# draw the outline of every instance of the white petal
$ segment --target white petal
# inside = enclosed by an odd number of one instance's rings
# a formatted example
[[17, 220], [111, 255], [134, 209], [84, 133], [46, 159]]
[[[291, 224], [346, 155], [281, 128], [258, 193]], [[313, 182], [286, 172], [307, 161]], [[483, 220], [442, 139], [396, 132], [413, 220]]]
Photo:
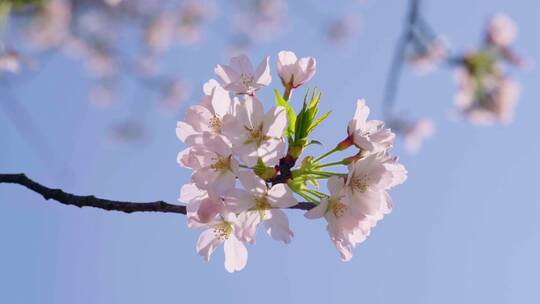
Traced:
[[208, 133], [203, 134], [203, 144], [206, 148], [215, 153], [221, 156], [228, 156], [232, 154], [231, 144], [225, 137], [218, 134]]
[[232, 82], [239, 78], [239, 74], [235, 70], [230, 67], [226, 65], [220, 65], [218, 64], [214, 70], [216, 74], [224, 85], [230, 84]]
[[181, 188], [181, 191], [179, 199], [181, 202], [188, 203], [192, 201], [206, 197], [207, 195], [206, 191], [202, 190], [199, 188], [193, 183], [186, 183], [188, 184], [184, 184]]
[[196, 250], [198, 254], [204, 257], [205, 261], [209, 261], [212, 254], [217, 246], [219, 246], [221, 242], [216, 238], [212, 228], [207, 230], [203, 231], [199, 237], [196, 246]]
[[232, 189], [225, 194], [223, 198], [227, 209], [233, 212], [238, 213], [249, 210], [249, 209], [254, 207], [255, 203], [254, 198], [251, 193], [242, 189]]
[[332, 196], [338, 196], [342, 193], [345, 186], [345, 180], [341, 177], [335, 176], [333, 176], [329, 178], [327, 183], [327, 187], [329, 191]]
[[220, 173], [216, 171], [210, 167], [204, 167], [202, 168], [194, 171], [192, 175], [192, 179], [196, 186], [202, 189], [208, 190], [212, 188], [214, 181], [216, 180]]
[[260, 157], [267, 166], [273, 166], [278, 164], [280, 159], [286, 155], [286, 144], [284, 140], [280, 139], [279, 140], [275, 139], [271, 139], [266, 141], [256, 149], [255, 156]]
[[234, 233], [229, 239], [225, 241], [224, 245], [225, 259], [225, 267], [227, 271], [231, 273], [233, 272], [242, 270], [246, 266], [248, 257], [248, 252], [244, 244], [235, 237]]
[[211, 99], [211, 102], [213, 109], [215, 113], [218, 117], [222, 117], [231, 111], [231, 100], [228, 92], [220, 86], [216, 86], [213, 91]]
[[340, 254], [342, 261], [346, 262], [351, 260], [353, 255], [352, 254], [352, 250], [350, 247], [350, 246], [344, 244], [340, 241], [334, 241], [334, 243]]
[[211, 186], [215, 191], [215, 193], [220, 195], [226, 193], [233, 188], [234, 188], [236, 181], [236, 175], [229, 171], [225, 172], [223, 172], [217, 176], [217, 177], [214, 181]]
[[200, 132], [208, 131], [211, 132], [213, 131], [209, 124], [209, 123], [213, 117], [213, 115], [208, 108], [204, 107], [200, 105], [196, 105], [190, 107], [187, 111], [185, 120], [188, 124], [192, 126], [195, 131]]
[[265, 181], [258, 176], [252, 171], [246, 171], [242, 172], [238, 172], [238, 178], [240, 182], [244, 188], [252, 193], [261, 194], [263, 194], [267, 192], [267, 187]]
[[283, 136], [284, 131], [287, 127], [287, 117], [285, 107], [278, 106], [273, 108], [267, 112], [264, 118], [263, 125], [263, 133], [270, 137], [279, 138]]
[[184, 122], [180, 121], [178, 123], [177, 121], [176, 133], [177, 137], [183, 142], [186, 142], [186, 139], [190, 136], [197, 134], [198, 132], [194, 130], [192, 126]]
[[214, 219], [223, 209], [224, 205], [222, 201], [218, 199], [214, 198], [207, 198], [202, 200], [198, 208], [196, 213], [198, 218], [201, 223], [207, 223]]
[[278, 54], [278, 67], [281, 66], [291, 65], [296, 64], [297, 60], [298, 60], [297, 57], [294, 52], [290, 51], [280, 51]]
[[230, 60], [230, 67], [234, 69], [240, 73], [245, 73], [243, 74], [251, 75], [253, 72], [253, 67], [250, 60], [249, 59], [245, 54], [241, 54], [241, 55], [234, 57], [233, 56]]
[[244, 121], [244, 125], [248, 127], [257, 128], [263, 123], [264, 115], [264, 109], [262, 104], [257, 97], [253, 96], [252, 98], [251, 96], [246, 98], [243, 105], [246, 121], [244, 119], [241, 115], [240, 118], [243, 123]]
[[271, 77], [269, 63], [269, 57], [266, 57], [259, 65], [257, 69], [254, 74], [254, 79], [257, 84], [266, 86], [270, 84], [271, 82]]
[[267, 232], [273, 239], [281, 241], [285, 243], [290, 243], [291, 238], [294, 234], [290, 229], [288, 219], [286, 215], [283, 211], [279, 210], [270, 210], [271, 214], [271, 218], [265, 221], [266, 226], [267, 228]]
[[366, 106], [366, 103], [364, 99], [358, 99], [357, 101], [357, 105], [355, 113], [353, 119], [361, 123], [365, 123], [366, 122], [370, 112], [369, 107]]
[[285, 184], [275, 184], [268, 192], [268, 200], [270, 204], [274, 207], [281, 208], [287, 208], [296, 205], [298, 201], [294, 197], [292, 190]]
[[203, 84], [203, 93], [207, 96], [211, 96], [213, 91], [214, 91], [214, 88], [219, 87], [220, 87], [219, 83], [215, 80], [214, 79], [210, 79], [210, 80]]
[[306, 218], [311, 219], [315, 219], [320, 218], [326, 214], [328, 208], [328, 204], [327, 200], [323, 199], [324, 200], [321, 200], [320, 204], [313, 208], [307, 211], [304, 215]]
[[181, 166], [185, 168], [189, 168], [190, 169], [199, 164], [196, 162], [190, 156], [191, 148], [186, 148], [178, 153], [177, 158], [177, 163]]
[[248, 212], [243, 212], [238, 215], [236, 224], [235, 228], [235, 232], [238, 238], [243, 242], [255, 243], [256, 231], [261, 222], [260, 212], [256, 211], [246, 211]]

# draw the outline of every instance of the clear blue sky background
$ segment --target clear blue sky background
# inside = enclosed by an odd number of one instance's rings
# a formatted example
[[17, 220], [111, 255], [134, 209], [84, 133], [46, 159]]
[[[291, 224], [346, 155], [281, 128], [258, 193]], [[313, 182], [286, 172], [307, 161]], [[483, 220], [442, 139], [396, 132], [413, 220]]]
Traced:
[[[540, 211], [538, 192], [540, 110], [539, 69], [514, 73], [524, 88], [513, 125], [486, 128], [448, 119], [454, 88], [451, 70], [440, 70], [426, 77], [416, 77], [410, 70], [405, 73], [398, 104], [415, 116], [432, 116], [437, 123], [437, 135], [415, 156], [407, 156], [398, 142], [395, 150], [409, 170], [409, 181], [392, 192], [396, 209], [377, 226], [368, 240], [356, 250], [352, 262], [342, 263], [328, 238], [322, 221], [305, 221], [299, 211], [288, 212], [296, 237], [289, 246], [274, 242], [261, 233], [257, 245], [249, 247], [249, 264], [244, 271], [231, 275], [224, 270], [222, 250], [218, 250], [210, 263], [204, 263], [194, 250], [198, 232], [187, 228], [183, 215], [125, 214], [64, 206], [44, 200], [28, 190], [14, 185], [0, 185], [0, 303], [259, 303], [540, 303]], [[61, 187], [70, 192], [137, 201], [162, 199], [175, 202], [181, 185], [189, 179], [188, 172], [176, 166], [176, 154], [184, 146], [175, 138], [175, 123], [183, 114], [166, 116], [150, 107], [144, 118], [152, 137], [145, 144], [111, 145], [107, 131], [113, 122], [130, 117], [133, 105], [146, 103], [145, 96], [126, 88], [123, 100], [105, 110], [92, 106], [87, 100], [89, 80], [78, 62], [56, 55], [35, 80], [15, 90], [49, 144], [54, 160], [46, 163], [18, 133], [4, 113], [0, 114], [0, 172], [23, 172], [47, 185]], [[375, 117], [381, 117], [380, 104], [389, 59], [405, 13], [405, 0], [386, 0], [355, 6], [344, 0], [328, 6], [318, 1], [316, 8], [304, 11], [308, 1], [290, 1], [290, 29], [276, 40], [258, 47], [249, 55], [257, 61], [269, 54], [274, 68], [276, 53], [284, 48], [318, 58], [318, 71], [311, 83], [317, 85], [325, 92], [321, 108], [335, 111], [317, 135], [318, 139], [333, 144], [343, 133], [357, 97], [366, 97]], [[435, 28], [445, 35], [456, 50], [476, 46], [486, 19], [493, 12], [505, 12], [515, 19], [521, 31], [515, 47], [537, 63], [540, 49], [538, 12], [540, 5], [534, 1], [479, 0], [439, 1], [426, 1], [424, 12]], [[196, 84], [195, 96], [181, 110], [197, 101], [201, 84], [213, 75], [214, 64], [227, 61], [223, 53], [224, 39], [220, 29], [225, 23], [223, 15], [212, 27], [205, 44], [169, 53], [168, 63]], [[314, 21], [316, 12], [330, 16], [346, 13], [352, 8], [358, 9], [363, 27], [357, 39], [340, 48], [328, 47], [320, 35], [321, 22]]]

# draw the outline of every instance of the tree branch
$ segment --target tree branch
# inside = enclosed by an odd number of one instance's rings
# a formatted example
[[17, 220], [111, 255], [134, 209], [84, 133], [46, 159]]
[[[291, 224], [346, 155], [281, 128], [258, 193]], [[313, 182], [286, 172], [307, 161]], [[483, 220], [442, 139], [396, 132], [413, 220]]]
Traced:
[[[64, 191], [60, 189], [49, 188], [38, 183], [29, 178], [24, 174], [0, 174], [0, 184], [4, 183], [9, 184], [18, 184], [27, 188], [41, 195], [47, 200], [51, 199], [65, 205], [70, 205], [80, 207], [92, 207], [110, 211], [118, 211], [127, 213], [142, 212], [156, 212], [169, 213], [186, 214], [186, 206], [182, 205], [170, 204], [164, 201], [145, 202], [141, 203], [124, 201], [117, 201], [99, 198], [92, 195], [86, 196], [75, 195]], [[291, 209], [309, 210], [317, 205], [311, 202], [301, 202], [289, 208]]]
[[413, 36], [413, 28], [419, 17], [419, 12], [420, 0], [410, 0], [408, 6], [408, 14], [405, 23], [405, 28], [396, 45], [384, 88], [383, 104], [383, 114], [385, 115], [385, 119], [389, 119], [391, 116], [399, 86], [400, 78], [404, 61], [404, 55], [406, 48]]

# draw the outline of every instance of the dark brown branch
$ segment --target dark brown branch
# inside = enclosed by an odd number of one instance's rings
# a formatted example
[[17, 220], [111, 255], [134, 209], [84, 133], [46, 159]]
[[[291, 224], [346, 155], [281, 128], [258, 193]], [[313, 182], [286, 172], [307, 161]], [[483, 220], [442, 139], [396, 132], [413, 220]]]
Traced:
[[[186, 214], [186, 207], [183, 205], [170, 204], [164, 201], [160, 201], [140, 203], [123, 201], [117, 201], [98, 198], [92, 195], [86, 196], [81, 196], [67, 193], [60, 189], [54, 189], [46, 187], [36, 182], [29, 178], [24, 174], [0, 174], [0, 183], [14, 184], [18, 184], [27, 188], [41, 195], [47, 200], [51, 199], [65, 205], [70, 205], [80, 207], [92, 207], [102, 209], [109, 211], [118, 211], [127, 213], [142, 212], [156, 212], [169, 213]], [[289, 209], [309, 210], [316, 206], [314, 203], [306, 202], [301, 202], [294, 206]]]

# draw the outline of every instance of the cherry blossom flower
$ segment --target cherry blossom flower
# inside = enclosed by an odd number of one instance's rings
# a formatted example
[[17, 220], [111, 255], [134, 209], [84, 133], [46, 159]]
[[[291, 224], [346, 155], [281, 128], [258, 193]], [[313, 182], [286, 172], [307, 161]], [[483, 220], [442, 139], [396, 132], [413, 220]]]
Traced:
[[175, 80], [165, 85], [162, 90], [162, 99], [160, 100], [160, 104], [166, 111], [171, 112], [176, 112], [181, 105], [188, 99], [191, 93], [191, 86], [188, 82], [181, 80]]
[[232, 1], [234, 14], [231, 16], [232, 22], [233, 30], [249, 41], [262, 42], [268, 41], [283, 29], [288, 20], [286, 15], [287, 3], [285, 0], [236, 0]]
[[252, 95], [253, 93], [261, 88], [270, 84], [271, 78], [269, 64], [269, 57], [266, 57], [259, 65], [254, 72], [250, 59], [245, 55], [241, 55], [236, 57], [231, 58], [229, 65], [216, 65], [215, 72], [221, 81], [224, 88], [235, 93]]
[[199, 42], [201, 39], [202, 33], [202, 27], [206, 21], [212, 17], [215, 13], [215, 3], [212, 1], [190, 0], [191, 1], [186, 1], [181, 4], [178, 14], [178, 23], [176, 29], [177, 35], [182, 43], [189, 44], [193, 44]]
[[358, 99], [357, 104], [356, 111], [352, 120], [349, 122], [347, 130], [349, 139], [359, 148], [369, 152], [377, 152], [384, 151], [392, 147], [395, 136], [390, 129], [384, 127], [384, 122], [377, 120], [366, 120], [370, 112], [363, 99]]
[[[258, 228], [264, 223], [267, 234], [275, 240], [289, 243], [293, 236], [287, 216], [282, 210], [297, 205], [294, 193], [312, 202], [318, 197], [321, 203], [304, 214], [308, 219], [325, 217], [329, 236], [345, 262], [352, 258], [352, 250], [369, 236], [371, 230], [392, 208], [393, 204], [388, 190], [406, 180], [407, 172], [397, 159], [388, 155], [395, 136], [381, 121], [367, 120], [369, 109], [363, 100], [358, 100], [356, 113], [348, 125], [348, 137], [335, 148], [318, 157], [306, 157], [298, 167], [296, 161], [307, 145], [310, 133], [328, 116], [317, 117], [320, 94], [314, 94], [295, 119], [295, 136], [285, 135], [290, 113], [282, 106], [276, 106], [266, 112], [254, 92], [263, 86], [254, 82], [243, 83], [239, 75], [244, 71], [254, 80], [251, 65], [247, 58], [241, 56], [231, 60], [231, 67], [217, 66], [216, 71], [225, 87], [212, 80], [203, 85], [204, 96], [199, 104], [189, 109], [185, 120], [177, 124], [177, 136], [189, 146], [178, 155], [179, 164], [193, 171], [190, 182], [181, 187], [179, 200], [186, 203], [187, 227], [204, 229], [197, 243], [197, 252], [208, 261], [217, 246], [223, 244], [225, 252], [225, 267], [230, 273], [244, 268], [247, 262], [246, 243], [254, 244]], [[311, 58], [297, 59], [293, 52], [280, 52], [278, 71], [283, 83], [289, 91], [310, 79], [315, 71], [315, 60]], [[360, 152], [339, 162], [322, 163], [323, 158], [354, 144], [360, 148]], [[329, 196], [310, 187], [317, 185], [316, 179], [328, 179]], [[348, 164], [348, 174], [324, 171], [326, 167]], [[260, 70], [267, 71], [268, 58]], [[299, 148], [298, 156], [292, 152], [291, 147]], [[231, 93], [241, 94], [231, 99]], [[226, 73], [226, 80], [220, 73]], [[290, 145], [287, 151], [286, 142]]]
[[164, 51], [171, 45], [174, 35], [176, 23], [175, 16], [167, 12], [156, 17], [149, 25], [146, 29], [145, 34], [144, 40], [148, 47], [154, 50], [160, 51]]
[[435, 129], [434, 122], [430, 119], [424, 118], [411, 123], [409, 126], [405, 127], [404, 134], [405, 149], [410, 153], [416, 153], [419, 149], [421, 145], [422, 141], [434, 135]]
[[[225, 204], [227, 208], [236, 213], [248, 211], [259, 215], [257, 220], [252, 223], [251, 227], [253, 232], [259, 224], [264, 221], [267, 229], [267, 233], [274, 239], [289, 243], [293, 234], [289, 227], [287, 216], [278, 208], [287, 208], [293, 206], [297, 203], [290, 188], [284, 184], [277, 184], [268, 189], [264, 180], [255, 175], [252, 171], [247, 172], [242, 172], [238, 174], [239, 179], [242, 185], [246, 189], [234, 189], [228, 192], [224, 197]], [[254, 238], [254, 233], [247, 237], [243, 235], [243, 239], [250, 242], [254, 242]]]
[[332, 20], [327, 26], [326, 31], [326, 37], [331, 44], [337, 45], [341, 45], [349, 40], [357, 33], [360, 26], [359, 17], [356, 15], [347, 15], [345, 16], [341, 16]]
[[178, 163], [185, 167], [193, 170], [193, 174], [192, 178], [194, 182], [199, 188], [204, 189], [212, 188], [216, 193], [221, 194], [234, 187], [239, 164], [234, 158], [232, 154], [231, 144], [227, 139], [220, 135], [209, 133], [204, 133], [202, 137], [202, 142], [189, 147], [178, 154]]
[[41, 14], [36, 19], [32, 21], [29, 34], [31, 40], [37, 45], [44, 47], [48, 47], [55, 46], [65, 41], [69, 36], [69, 27], [72, 16], [72, 8], [69, 0], [51, 0], [44, 3]]
[[120, 4], [123, 0], [104, 0], [105, 3], [110, 6], [116, 6]]
[[361, 232], [359, 228], [362, 218], [354, 217], [350, 209], [350, 204], [345, 194], [345, 180], [340, 177], [334, 176], [329, 179], [327, 184], [330, 192], [330, 196], [321, 200], [320, 204], [314, 208], [305, 213], [305, 217], [309, 219], [315, 219], [324, 217], [328, 223], [327, 230], [332, 240], [341, 254], [342, 260], [347, 261], [352, 257], [351, 248], [353, 243], [358, 243], [362, 241], [357, 238]]
[[232, 141], [233, 149], [248, 166], [254, 166], [260, 157], [266, 165], [275, 165], [285, 154], [285, 143], [282, 136], [287, 125], [287, 120], [285, 108], [280, 106], [271, 108], [265, 115], [261, 102], [254, 96], [246, 96], [245, 101], [237, 106], [236, 115], [228, 115], [224, 118], [222, 132]]
[[277, 70], [282, 82], [285, 87], [297, 88], [312, 78], [316, 71], [316, 62], [315, 58], [311, 57], [306, 57], [298, 59], [294, 52], [288, 51], [282, 51], [278, 53]]
[[20, 68], [20, 59], [18, 54], [14, 52], [5, 52], [7, 53], [0, 54], [0, 72], [4, 71], [6, 72], [15, 73], [19, 72]]
[[226, 115], [234, 112], [235, 105], [238, 101], [231, 99], [228, 93], [215, 81], [211, 80], [205, 84], [203, 89], [206, 95], [201, 102], [201, 104], [190, 107], [187, 111], [185, 121], [178, 122], [176, 130], [177, 136], [180, 140], [188, 144], [192, 144], [199, 139], [204, 132], [208, 132], [218, 134], [222, 133], [223, 120]]
[[487, 37], [488, 43], [498, 47], [504, 48], [508, 47], [512, 44], [514, 40], [517, 35], [517, 28], [515, 24], [512, 19], [507, 16], [503, 14], [498, 14], [493, 16], [489, 22], [487, 29]]
[[347, 198], [350, 202], [352, 213], [356, 216], [376, 215], [384, 206], [390, 203], [386, 191], [396, 185], [403, 183], [407, 177], [405, 168], [394, 159], [390, 159], [382, 154], [371, 154], [349, 165], [349, 171], [345, 187], [345, 191]]
[[416, 69], [419, 73], [423, 74], [427, 73], [431, 71], [442, 61], [447, 57], [447, 48], [446, 44], [443, 40], [439, 39], [433, 39], [420, 49], [416, 48], [414, 52], [408, 56], [408, 60]]
[[496, 122], [509, 123], [512, 121], [515, 107], [520, 93], [520, 88], [519, 84], [505, 75], [497, 74], [485, 76], [480, 82], [475, 81], [465, 70], [458, 70], [457, 78], [459, 83], [459, 87], [455, 99], [455, 103], [457, 110], [465, 115], [473, 124], [484, 125], [490, 125]]
[[212, 221], [208, 222], [205, 226], [206, 230], [202, 232], [197, 242], [196, 249], [199, 255], [203, 256], [205, 261], [209, 261], [212, 254], [217, 247], [223, 244], [225, 256], [225, 267], [228, 272], [240, 271], [246, 266], [248, 257], [248, 252], [243, 242], [238, 239], [237, 234], [242, 228], [239, 225], [238, 217], [234, 213], [228, 212], [223, 212], [215, 217]]

